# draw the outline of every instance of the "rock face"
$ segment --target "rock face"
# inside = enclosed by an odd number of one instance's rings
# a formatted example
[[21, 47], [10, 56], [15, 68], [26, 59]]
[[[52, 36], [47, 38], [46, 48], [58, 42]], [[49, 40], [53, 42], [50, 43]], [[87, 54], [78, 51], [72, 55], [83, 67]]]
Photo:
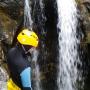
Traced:
[[84, 30], [86, 33], [86, 42], [89, 43], [90, 43], [90, 0], [77, 0], [79, 9], [80, 10], [80, 14], [83, 21], [84, 29], [86, 30]]
[[19, 0], [20, 1], [14, 0], [0, 0], [0, 6], [6, 14], [7, 14], [13, 19], [18, 20], [20, 17], [22, 13], [23, 6], [23, 2], [24, 0], [23, 1]]
[[10, 17], [1, 10], [0, 11], [0, 30], [1, 28], [0, 32], [0, 36], [1, 38], [0, 39], [3, 39], [8, 38], [9, 42], [9, 44], [12, 40], [12, 38], [16, 24], [16, 21], [11, 19]]
[[84, 90], [89, 90], [90, 88], [90, 0], [77, 0], [79, 9], [80, 11], [80, 16], [82, 19], [82, 21], [85, 33], [86, 33], [85, 40], [84, 42], [86, 43], [84, 45], [87, 47], [83, 48], [83, 54], [81, 54], [82, 60], [83, 75], [84, 77]]
[[0, 67], [0, 90], [7, 90], [7, 85], [6, 81], [7, 81], [9, 77], [5, 69]]
[[6, 69], [7, 71], [7, 66], [5, 62], [7, 61], [5, 61], [6, 59], [6, 52], [9, 46], [11, 45], [15, 30], [14, 30], [17, 24], [15, 20], [12, 19], [5, 13], [4, 12], [0, 7], [0, 90], [5, 90], [1, 87], [4, 87], [1, 85], [4, 85], [6, 81], [8, 78], [7, 79], [8, 75], [7, 73]]

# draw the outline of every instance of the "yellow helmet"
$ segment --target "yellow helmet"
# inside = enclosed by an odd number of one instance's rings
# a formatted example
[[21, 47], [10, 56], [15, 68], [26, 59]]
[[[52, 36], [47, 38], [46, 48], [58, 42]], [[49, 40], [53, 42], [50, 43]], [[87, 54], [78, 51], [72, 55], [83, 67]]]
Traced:
[[38, 45], [38, 41], [39, 43], [38, 37], [35, 32], [28, 30], [29, 29], [25, 29], [23, 30], [18, 34], [17, 39], [20, 44], [34, 46], [32, 47], [37, 47]]

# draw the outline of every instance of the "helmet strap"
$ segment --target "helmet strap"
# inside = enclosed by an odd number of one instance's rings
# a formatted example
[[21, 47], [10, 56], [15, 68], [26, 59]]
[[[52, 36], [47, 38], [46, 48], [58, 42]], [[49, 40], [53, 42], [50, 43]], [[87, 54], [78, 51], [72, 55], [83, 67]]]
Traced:
[[25, 54], [29, 53], [27, 52], [29, 51], [26, 51], [24, 46], [22, 45], [21, 44], [23, 51], [24, 49]]
[[23, 49], [26, 55], [28, 53], [32, 53], [32, 52], [34, 49], [34, 47], [33, 47], [28, 50], [27, 51], [23, 45], [22, 46]]

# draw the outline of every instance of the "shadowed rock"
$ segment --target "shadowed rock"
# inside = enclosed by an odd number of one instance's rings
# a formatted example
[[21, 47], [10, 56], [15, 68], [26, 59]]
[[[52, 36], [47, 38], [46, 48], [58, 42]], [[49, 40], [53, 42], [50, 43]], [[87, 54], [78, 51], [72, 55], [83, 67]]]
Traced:
[[90, 1], [88, 0], [86, 1], [83, 2], [83, 3], [87, 9], [90, 14]]
[[7, 14], [13, 19], [18, 20], [18, 18], [22, 15], [23, 11], [22, 12], [23, 8], [23, 0], [22, 1], [20, 0], [19, 1], [15, 0], [0, 0], [0, 8], [4, 10], [3, 11]]

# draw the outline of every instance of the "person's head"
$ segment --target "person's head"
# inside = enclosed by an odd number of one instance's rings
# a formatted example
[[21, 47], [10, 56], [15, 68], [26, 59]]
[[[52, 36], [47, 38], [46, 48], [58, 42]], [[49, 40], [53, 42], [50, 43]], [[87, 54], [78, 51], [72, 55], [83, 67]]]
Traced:
[[38, 42], [39, 42], [37, 34], [33, 31], [30, 31], [29, 29], [25, 29], [23, 30], [18, 34], [17, 38], [18, 42], [22, 45], [26, 52], [27, 51], [28, 51], [32, 48], [36, 48], [38, 46]]

